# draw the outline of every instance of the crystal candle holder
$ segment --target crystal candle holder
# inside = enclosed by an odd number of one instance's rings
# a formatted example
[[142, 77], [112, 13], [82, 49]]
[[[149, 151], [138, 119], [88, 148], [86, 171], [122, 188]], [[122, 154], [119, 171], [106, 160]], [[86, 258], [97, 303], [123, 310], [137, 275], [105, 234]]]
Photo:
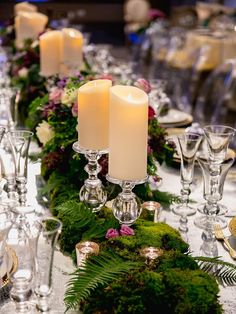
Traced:
[[73, 145], [73, 150], [78, 153], [84, 154], [88, 162], [84, 169], [88, 173], [88, 177], [85, 181], [84, 184], [80, 190], [80, 200], [86, 204], [93, 212], [98, 212], [105, 204], [107, 199], [107, 195], [105, 190], [100, 179], [98, 178], [98, 174], [101, 170], [101, 166], [99, 165], [98, 161], [103, 154], [107, 154], [109, 150], [89, 150], [84, 148], [80, 146], [79, 142], [75, 142]]
[[128, 226], [133, 224], [139, 217], [141, 213], [142, 209], [141, 203], [138, 197], [132, 191], [135, 186], [135, 185], [142, 184], [146, 182], [148, 178], [148, 176], [140, 180], [133, 181], [131, 180], [121, 180], [114, 178], [113, 178], [108, 175], [106, 177], [109, 182], [120, 185], [122, 189], [122, 192], [118, 194], [118, 195], [114, 200], [112, 206], [113, 213], [115, 217], [119, 222], [121, 224], [127, 225]]

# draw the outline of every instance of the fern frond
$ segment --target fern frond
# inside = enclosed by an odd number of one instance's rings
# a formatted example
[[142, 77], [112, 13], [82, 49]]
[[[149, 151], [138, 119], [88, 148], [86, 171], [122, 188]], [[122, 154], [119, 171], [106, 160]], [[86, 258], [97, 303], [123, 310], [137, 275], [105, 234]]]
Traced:
[[79, 306], [80, 302], [84, 300], [89, 297], [90, 293], [94, 290], [99, 286], [103, 286], [107, 285], [112, 281], [119, 279], [121, 275], [128, 274], [132, 270], [137, 268], [141, 266], [141, 263], [136, 262], [126, 261], [121, 258], [113, 253], [108, 252], [100, 254], [99, 256], [92, 256], [86, 263], [85, 267], [79, 267], [72, 275], [72, 277], [68, 283], [68, 287], [65, 296], [64, 301], [68, 310]]
[[232, 286], [236, 285], [236, 265], [231, 263], [226, 262], [220, 259], [220, 257], [216, 257], [212, 258], [208, 257], [194, 257], [195, 260], [198, 264], [201, 269], [215, 277], [219, 284], [227, 286]]

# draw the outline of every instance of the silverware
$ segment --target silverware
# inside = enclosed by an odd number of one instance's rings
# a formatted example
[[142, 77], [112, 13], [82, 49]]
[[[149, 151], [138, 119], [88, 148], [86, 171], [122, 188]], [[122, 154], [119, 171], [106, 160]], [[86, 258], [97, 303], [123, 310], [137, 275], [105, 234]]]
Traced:
[[236, 252], [231, 246], [227, 238], [225, 237], [223, 232], [219, 224], [215, 224], [214, 226], [214, 230], [215, 236], [217, 240], [222, 241], [224, 242], [229, 252], [230, 256], [234, 259], [236, 259]]

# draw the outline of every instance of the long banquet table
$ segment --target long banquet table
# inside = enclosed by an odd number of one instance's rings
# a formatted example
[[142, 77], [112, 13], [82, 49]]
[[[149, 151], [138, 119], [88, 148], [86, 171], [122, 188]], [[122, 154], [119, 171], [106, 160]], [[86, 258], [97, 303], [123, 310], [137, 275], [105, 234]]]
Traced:
[[[58, 250], [56, 250], [55, 255], [53, 279], [54, 277], [54, 288], [52, 298], [52, 311], [49, 313], [60, 314], [64, 313], [65, 309], [63, 302], [63, 298], [66, 287], [66, 284], [69, 278], [68, 274], [72, 272], [75, 268], [69, 256], [65, 256]], [[51, 214], [44, 208], [37, 203], [37, 197], [36, 176], [40, 176], [40, 163], [36, 163], [30, 162], [28, 169], [28, 203], [35, 207], [38, 214]], [[179, 169], [167, 167], [166, 165], [158, 166], [158, 173], [163, 179], [160, 190], [167, 191], [172, 193], [179, 194], [181, 186], [180, 182]], [[232, 169], [225, 184], [223, 201], [221, 202], [229, 208], [229, 213], [236, 215], [236, 204], [234, 208], [235, 201], [236, 181], [236, 169]], [[190, 250], [193, 256], [203, 255], [202, 254], [200, 249], [202, 245], [202, 230], [195, 227], [193, 221], [197, 214], [195, 216], [189, 217], [189, 223], [188, 221], [189, 231], [188, 235], [190, 246]], [[220, 286], [220, 301], [223, 305], [224, 313], [229, 314], [235, 314], [236, 302], [235, 294], [236, 292], [236, 287], [224, 287]], [[192, 188], [192, 193], [190, 197], [195, 201], [202, 203], [204, 201], [202, 195], [202, 181], [199, 169], [195, 169], [196, 176]], [[169, 208], [163, 208], [160, 220], [164, 221], [176, 228], [178, 228], [179, 220], [179, 216], [174, 215]], [[224, 260], [235, 264], [236, 262], [231, 259], [227, 251], [223, 247], [221, 243], [217, 243], [218, 253]], [[225, 229], [224, 231], [229, 236], [229, 231]], [[67, 313], [77, 313], [79, 312], [71, 311]], [[0, 314], [7, 314], [2, 312], [0, 307]]]

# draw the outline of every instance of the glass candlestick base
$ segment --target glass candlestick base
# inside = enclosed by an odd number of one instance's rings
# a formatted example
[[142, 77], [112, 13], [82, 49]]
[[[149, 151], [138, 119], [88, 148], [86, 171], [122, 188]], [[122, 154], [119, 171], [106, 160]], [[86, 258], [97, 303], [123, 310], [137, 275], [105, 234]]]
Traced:
[[146, 177], [140, 180], [134, 181], [124, 180], [124, 181], [110, 177], [108, 174], [106, 177], [109, 182], [120, 185], [122, 189], [122, 192], [118, 194], [118, 195], [114, 200], [112, 205], [113, 213], [115, 217], [119, 222], [121, 224], [123, 224], [129, 226], [133, 224], [139, 217], [141, 213], [142, 209], [141, 203], [139, 199], [132, 191], [135, 186], [136, 185], [145, 183], [147, 181], [148, 177]]
[[109, 150], [87, 150], [80, 146], [79, 142], [75, 142], [73, 145], [73, 150], [78, 153], [84, 154], [88, 162], [84, 169], [88, 173], [88, 177], [85, 181], [80, 191], [80, 200], [86, 204], [93, 212], [98, 212], [105, 204], [107, 199], [107, 195], [105, 189], [102, 184], [101, 180], [98, 178], [98, 174], [101, 170], [101, 166], [99, 165], [98, 161], [103, 154], [107, 154]]

